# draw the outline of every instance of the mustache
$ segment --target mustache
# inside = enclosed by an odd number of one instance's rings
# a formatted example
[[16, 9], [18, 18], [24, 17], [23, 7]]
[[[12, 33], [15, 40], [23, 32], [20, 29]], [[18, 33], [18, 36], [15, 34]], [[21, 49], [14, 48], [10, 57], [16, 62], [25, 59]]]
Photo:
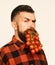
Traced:
[[32, 35], [34, 33], [35, 35], [37, 31], [33, 28], [31, 28], [24, 31], [25, 36], [27, 33], [27, 31], [30, 31]]

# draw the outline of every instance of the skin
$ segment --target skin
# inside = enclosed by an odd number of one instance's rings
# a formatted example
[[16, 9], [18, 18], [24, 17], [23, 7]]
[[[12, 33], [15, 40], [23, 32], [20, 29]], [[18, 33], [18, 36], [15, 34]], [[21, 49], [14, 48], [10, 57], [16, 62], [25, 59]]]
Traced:
[[21, 12], [15, 16], [12, 22], [12, 27], [14, 28], [15, 32], [15, 36], [19, 41], [24, 42], [19, 38], [18, 34], [18, 30], [19, 31], [23, 33], [25, 32], [23, 31], [27, 31], [25, 30], [33, 28], [35, 29], [36, 27], [34, 26], [36, 26], [35, 22], [36, 22], [35, 14], [33, 13], [25, 12]]

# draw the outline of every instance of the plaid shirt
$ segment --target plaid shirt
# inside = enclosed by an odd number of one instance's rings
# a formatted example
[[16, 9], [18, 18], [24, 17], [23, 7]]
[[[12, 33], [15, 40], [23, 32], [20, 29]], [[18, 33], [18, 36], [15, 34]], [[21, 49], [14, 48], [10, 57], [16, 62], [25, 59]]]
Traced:
[[0, 49], [0, 65], [48, 65], [46, 59], [46, 57], [43, 50], [42, 50], [37, 53], [32, 55], [28, 50], [24, 48], [26, 46], [24, 45], [26, 44], [22, 43], [15, 38], [15, 35], [12, 39], [12, 41], [7, 44]]

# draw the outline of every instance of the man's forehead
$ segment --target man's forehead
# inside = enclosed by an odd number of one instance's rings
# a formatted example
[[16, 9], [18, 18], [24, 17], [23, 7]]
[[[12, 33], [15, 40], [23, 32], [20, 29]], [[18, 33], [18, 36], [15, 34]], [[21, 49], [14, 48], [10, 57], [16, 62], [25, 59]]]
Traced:
[[35, 14], [34, 13], [26, 12], [20, 12], [20, 16], [24, 18], [25, 19], [35, 19]]
[[30, 12], [21, 12], [19, 13], [22, 17], [24, 15], [28, 16], [27, 15], [31, 16], [35, 16], [35, 14]]

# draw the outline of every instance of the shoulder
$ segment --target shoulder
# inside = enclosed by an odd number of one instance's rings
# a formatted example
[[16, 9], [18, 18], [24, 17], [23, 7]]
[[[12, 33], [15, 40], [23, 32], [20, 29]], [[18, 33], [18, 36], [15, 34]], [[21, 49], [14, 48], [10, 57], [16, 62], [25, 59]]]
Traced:
[[45, 52], [43, 49], [41, 50], [37, 53], [35, 53], [44, 57], [46, 57]]
[[4, 46], [0, 48], [0, 54], [5, 54], [11, 51], [11, 49], [13, 46], [13, 42], [11, 41], [5, 45]]
[[0, 48], [0, 65], [6, 64], [8, 61], [8, 56], [10, 52], [11, 54], [11, 48], [13, 44], [11, 40], [10, 42], [5, 45], [4, 46]]

